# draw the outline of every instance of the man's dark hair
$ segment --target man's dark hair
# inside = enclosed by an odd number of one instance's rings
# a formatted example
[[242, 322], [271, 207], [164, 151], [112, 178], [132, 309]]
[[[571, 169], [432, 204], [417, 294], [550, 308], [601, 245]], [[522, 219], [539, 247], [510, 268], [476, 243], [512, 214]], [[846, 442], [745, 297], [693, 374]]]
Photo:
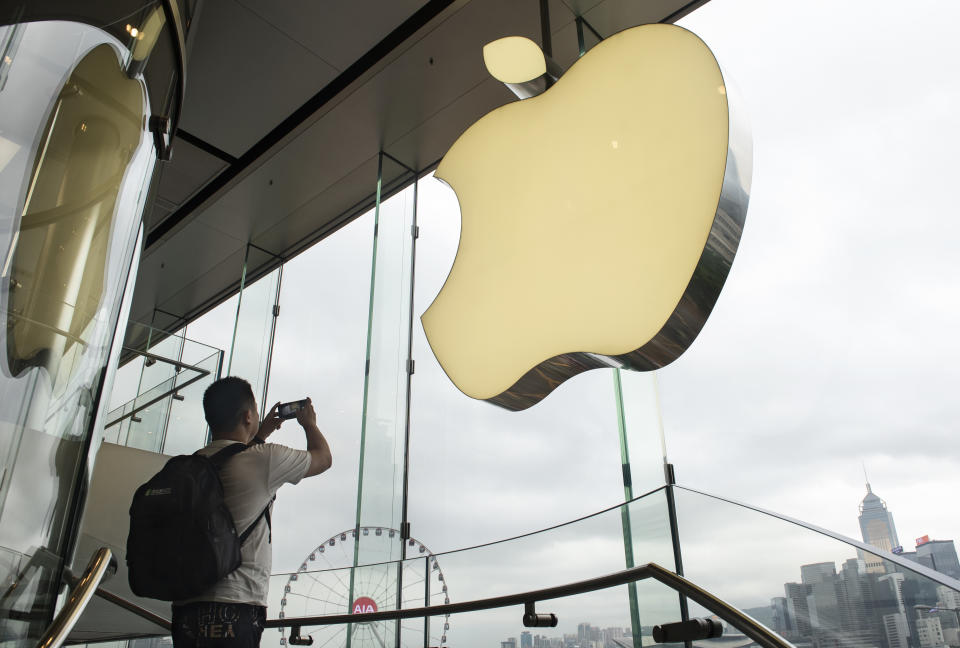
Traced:
[[206, 420], [209, 425], [214, 436], [223, 433], [228, 433], [239, 423], [242, 412], [247, 409], [255, 411], [256, 403], [251, 385], [244, 379], [233, 376], [228, 376], [212, 383], [206, 390], [203, 397], [203, 406]]

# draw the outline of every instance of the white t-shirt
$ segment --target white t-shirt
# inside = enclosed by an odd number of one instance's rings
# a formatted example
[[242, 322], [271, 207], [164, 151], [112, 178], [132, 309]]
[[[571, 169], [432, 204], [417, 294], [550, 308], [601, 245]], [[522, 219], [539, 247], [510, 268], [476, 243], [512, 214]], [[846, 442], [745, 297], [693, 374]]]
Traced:
[[[234, 520], [238, 535], [243, 533], [258, 517], [271, 500], [278, 489], [285, 483], [296, 484], [303, 478], [310, 465], [310, 454], [306, 451], [293, 449], [279, 444], [266, 443], [254, 445], [229, 459], [219, 473], [224, 489], [224, 501]], [[198, 601], [211, 601], [242, 603], [267, 606], [268, 583], [272, 565], [272, 550], [269, 540], [269, 530], [265, 518], [260, 520], [241, 547], [242, 564], [207, 591], [196, 597], [174, 603], [181, 604]], [[208, 456], [236, 442], [232, 440], [216, 440], [198, 452]]]

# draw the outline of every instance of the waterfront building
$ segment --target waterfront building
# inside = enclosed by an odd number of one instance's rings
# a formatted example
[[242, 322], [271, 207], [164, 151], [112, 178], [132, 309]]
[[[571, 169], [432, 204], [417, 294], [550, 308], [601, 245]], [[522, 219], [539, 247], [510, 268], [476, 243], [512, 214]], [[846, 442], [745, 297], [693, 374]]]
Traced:
[[[866, 482], [867, 492], [860, 505], [859, 521], [863, 542], [874, 546], [886, 552], [890, 552], [900, 546], [892, 513], [887, 508], [886, 503], [873, 493], [870, 483]], [[866, 562], [868, 571], [882, 573], [884, 569], [882, 562], [875, 558], [858, 551], [859, 557]]]
[[953, 540], [930, 540], [916, 546], [916, 561], [928, 567], [956, 579], [960, 579], [960, 563]]

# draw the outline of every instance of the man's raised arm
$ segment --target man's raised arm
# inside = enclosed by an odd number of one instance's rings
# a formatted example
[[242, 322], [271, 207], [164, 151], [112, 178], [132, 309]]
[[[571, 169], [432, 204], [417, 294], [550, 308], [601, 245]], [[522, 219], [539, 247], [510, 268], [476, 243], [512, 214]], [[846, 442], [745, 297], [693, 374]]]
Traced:
[[322, 473], [332, 466], [332, 455], [328, 443], [316, 424], [316, 414], [311, 399], [308, 398], [305, 406], [297, 414], [297, 421], [303, 428], [306, 436], [307, 450], [310, 455], [310, 465], [304, 476], [309, 477]]

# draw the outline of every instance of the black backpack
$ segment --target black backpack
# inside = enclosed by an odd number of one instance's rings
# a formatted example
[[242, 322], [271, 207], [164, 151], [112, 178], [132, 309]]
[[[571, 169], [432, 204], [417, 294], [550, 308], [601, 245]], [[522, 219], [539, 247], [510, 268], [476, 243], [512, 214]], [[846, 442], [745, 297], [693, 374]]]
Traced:
[[169, 601], [183, 600], [200, 595], [241, 564], [241, 545], [264, 516], [270, 525], [268, 505], [252, 524], [239, 537], [231, 515], [224, 502], [224, 493], [218, 472], [229, 459], [249, 446], [237, 442], [208, 457], [200, 454], [176, 456], [169, 460], [161, 471], [136, 490], [130, 509], [130, 527], [127, 542], [126, 559], [131, 590], [137, 596]]

